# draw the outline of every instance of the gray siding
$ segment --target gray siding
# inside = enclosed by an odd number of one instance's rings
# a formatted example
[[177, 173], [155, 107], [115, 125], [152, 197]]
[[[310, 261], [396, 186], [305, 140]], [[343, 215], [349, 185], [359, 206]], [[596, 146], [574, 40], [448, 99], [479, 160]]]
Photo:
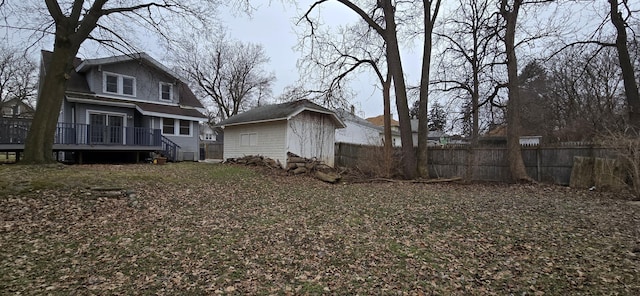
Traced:
[[195, 161], [199, 160], [199, 137], [198, 139], [199, 131], [199, 126], [198, 122], [192, 122], [192, 136], [186, 136], [164, 135], [168, 138], [180, 146], [178, 153], [178, 161]]
[[89, 124], [88, 114], [93, 112], [98, 113], [117, 114], [121, 114], [125, 116], [126, 126], [130, 127], [134, 126], [134, 122], [133, 117], [136, 110], [129, 108], [117, 107], [82, 104], [77, 103], [79, 104], [75, 104], [75, 122], [83, 124]]
[[[160, 100], [160, 82], [175, 83], [177, 79], [170, 76], [152, 66], [136, 61], [128, 61], [92, 67], [85, 74], [89, 88], [99, 96], [119, 98], [126, 100], [157, 102], [176, 105], [179, 100], [179, 91], [175, 85], [173, 89], [173, 102]], [[65, 100], [63, 104], [62, 111], [59, 122], [89, 124], [89, 112], [123, 115], [127, 127], [138, 127], [154, 129], [162, 129], [162, 122], [160, 117], [145, 116], [132, 107], [121, 107], [76, 103], [71, 103]], [[199, 157], [199, 125], [197, 121], [191, 121], [191, 132], [190, 136], [174, 135], [163, 135], [180, 146], [178, 153], [178, 161], [197, 161]], [[135, 78], [135, 96], [131, 96], [105, 93], [103, 88], [104, 76], [106, 72]], [[171, 114], [166, 117], [172, 118]]]
[[[135, 61], [126, 62], [104, 65], [100, 67], [94, 67], [86, 74], [88, 83], [92, 91], [99, 95], [112, 96], [116, 95], [103, 92], [103, 81], [104, 73], [106, 72], [128, 76], [135, 77], [136, 81], [136, 97], [126, 96], [121, 96], [122, 98], [133, 99], [157, 102], [164, 102], [169, 103], [171, 102], [159, 100], [159, 88], [160, 82], [175, 83], [176, 79], [161, 72], [152, 67]], [[174, 86], [173, 103], [177, 103], [179, 98], [176, 86]]]
[[[199, 148], [200, 144], [199, 135], [199, 123], [195, 121], [191, 121], [191, 136], [170, 135], [164, 134], [163, 135], [180, 146], [178, 153], [178, 161], [195, 161], [199, 160]], [[151, 118], [145, 117], [144, 122], [148, 122], [149, 124], [148, 128], [158, 129], [162, 129], [162, 118], [156, 117]]]

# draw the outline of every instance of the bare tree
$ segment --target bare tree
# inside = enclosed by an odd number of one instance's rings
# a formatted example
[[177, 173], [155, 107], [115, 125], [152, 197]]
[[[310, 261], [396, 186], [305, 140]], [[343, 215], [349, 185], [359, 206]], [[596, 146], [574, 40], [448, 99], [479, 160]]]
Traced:
[[505, 32], [503, 38], [505, 48], [507, 65], [509, 98], [507, 106], [507, 120], [508, 124], [507, 131], [507, 149], [509, 166], [512, 180], [517, 182], [520, 181], [529, 181], [531, 180], [526, 171], [522, 157], [521, 148], [519, 140], [521, 134], [520, 117], [521, 107], [520, 86], [518, 80], [518, 67], [516, 53], [516, 44], [515, 40], [518, 15], [524, 0], [501, 0], [499, 12], [505, 23]]
[[[579, 48], [583, 51], [588, 52], [589, 45], [597, 48], [588, 60], [593, 60], [606, 48], [615, 48], [618, 56], [617, 63], [621, 70], [627, 106], [628, 120], [628, 125], [636, 135], [640, 132], [640, 95], [638, 87], [637, 74], [639, 65], [637, 65], [638, 53], [637, 41], [638, 36], [632, 28], [635, 20], [636, 26], [638, 22], [637, 18], [634, 19], [634, 13], [638, 12], [637, 4], [627, 0], [607, 0], [608, 8], [608, 12], [601, 22], [589, 36], [567, 44], [554, 53], [554, 56], [559, 53], [571, 48], [575, 47]], [[610, 21], [615, 30], [612, 38], [606, 28], [606, 24]], [[631, 46], [636, 50], [635, 55], [636, 62], [630, 51]], [[615, 39], [614, 43], [606, 40]], [[631, 37], [627, 32], [631, 31]]]
[[[390, 90], [392, 80], [385, 57], [385, 50], [383, 42], [371, 28], [362, 21], [354, 25], [340, 28], [340, 34], [321, 33], [317, 28], [312, 36], [308, 36], [312, 39], [311, 48], [304, 48], [305, 43], [301, 42], [301, 49], [308, 53], [300, 61], [302, 68], [308, 70], [303, 75], [309, 79], [320, 81], [320, 89], [315, 93], [320, 93], [323, 100], [322, 104], [329, 106], [337, 103], [333, 102], [338, 100], [338, 105], [346, 103], [346, 98], [341, 98], [345, 91], [348, 78], [360, 73], [367, 69], [371, 69], [375, 74], [382, 87], [384, 111], [384, 165], [387, 175], [391, 175], [392, 151], [390, 97]], [[382, 70], [386, 68], [386, 74]], [[336, 36], [340, 40], [335, 40]]]
[[[610, 7], [610, 11], [611, 21], [616, 30], [616, 37], [615, 46], [617, 50], [619, 63], [622, 73], [625, 92], [627, 100], [630, 126], [634, 128], [636, 134], [640, 134], [640, 95], [633, 65], [628, 47], [627, 27], [629, 26], [627, 20], [631, 17], [632, 11], [627, 0], [608, 0]], [[622, 12], [619, 8], [621, 4], [626, 15], [624, 17]]]
[[180, 47], [173, 47], [176, 66], [192, 81], [196, 84], [197, 88], [205, 97], [211, 101], [213, 110], [219, 120], [225, 119], [256, 106], [266, 103], [271, 97], [271, 87], [275, 80], [274, 74], [265, 70], [264, 67], [269, 61], [262, 45], [228, 40], [224, 36], [214, 40], [197, 38], [181, 42]]
[[349, 108], [351, 99], [354, 95], [350, 87], [350, 83], [355, 76], [371, 69], [375, 70], [385, 63], [384, 56], [384, 44], [367, 25], [361, 22], [355, 24], [339, 27], [336, 31], [326, 27], [316, 28], [312, 34], [302, 36], [297, 48], [305, 55], [297, 61], [301, 73], [301, 82], [307, 85], [313, 101], [331, 108]]
[[[407, 96], [407, 89], [400, 54], [397, 31], [396, 14], [397, 8], [393, 1], [389, 0], [385, 0], [377, 1], [376, 5], [372, 7], [366, 7], [347, 0], [336, 0], [355, 13], [378, 35], [383, 39], [386, 45], [385, 50], [385, 55], [387, 62], [389, 72], [392, 78], [396, 97], [396, 104], [400, 125], [400, 130], [403, 154], [402, 164], [404, 177], [412, 179], [416, 176], [416, 157], [413, 147], [412, 133], [411, 129]], [[308, 21], [311, 30], [310, 34], [314, 34], [317, 24], [310, 16], [310, 12], [329, 0], [320, 0], [313, 3], [304, 15], [303, 18]]]
[[473, 144], [477, 143], [480, 130], [480, 109], [486, 105], [500, 106], [495, 101], [501, 90], [506, 87], [506, 83], [499, 82], [498, 77], [494, 77], [493, 69], [502, 62], [496, 61], [502, 53], [496, 51], [496, 36], [494, 28], [496, 10], [493, 9], [493, 2], [488, 0], [460, 0], [452, 17], [444, 21], [445, 31], [436, 33], [438, 37], [444, 39], [447, 45], [443, 52], [443, 56], [438, 75], [440, 78], [433, 81], [441, 90], [450, 94], [456, 99], [469, 100], [463, 104], [467, 111], [463, 112], [463, 117], [467, 117], [469, 124], [469, 135]]
[[202, 5], [187, 1], [178, 1], [140, 2], [131, 0], [117, 1], [99, 0], [90, 2], [81, 0], [67, 1], [44, 0], [45, 8], [32, 3], [36, 9], [30, 9], [36, 14], [27, 19], [33, 22], [32, 30], [36, 34], [53, 35], [54, 39], [52, 58], [40, 86], [40, 95], [37, 108], [26, 141], [23, 162], [37, 164], [55, 162], [51, 153], [58, 114], [63, 100], [67, 82], [73, 69], [73, 61], [83, 43], [87, 40], [93, 40], [114, 48], [126, 49], [130, 47], [123, 37], [124, 33], [115, 27], [109, 25], [109, 21], [116, 20], [124, 25], [131, 24], [145, 25], [147, 29], [154, 29], [159, 32], [162, 28], [169, 27], [170, 15], [184, 17], [193, 16], [195, 21], [203, 21], [202, 15], [204, 8], [213, 2]]
[[434, 26], [440, 9], [441, 0], [423, 0], [423, 17], [422, 21], [424, 25], [423, 48], [419, 101], [418, 116], [418, 152], [417, 154], [418, 164], [417, 168], [419, 177], [429, 178], [427, 142], [429, 128], [428, 127], [428, 122], [427, 109], [429, 92], [431, 59], [432, 51], [432, 39]]
[[20, 51], [4, 46], [0, 48], [0, 105], [10, 100], [17, 99], [26, 104], [33, 107], [33, 103], [36, 90], [36, 67], [34, 62], [25, 57], [18, 54]]
[[572, 49], [557, 55], [548, 63], [548, 78], [542, 87], [549, 92], [549, 104], [544, 106], [545, 116], [549, 116], [545, 123], [549, 125], [550, 137], [556, 141], [591, 141], [599, 134], [624, 131], [625, 103], [623, 83], [620, 68], [617, 64], [617, 55], [613, 47], [608, 47], [603, 50], [597, 49], [598, 55], [578, 48]]

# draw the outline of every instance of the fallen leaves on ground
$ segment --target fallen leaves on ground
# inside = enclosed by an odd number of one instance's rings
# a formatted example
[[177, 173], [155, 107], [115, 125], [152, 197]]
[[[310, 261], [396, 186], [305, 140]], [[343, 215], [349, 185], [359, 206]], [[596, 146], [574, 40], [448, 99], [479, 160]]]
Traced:
[[[0, 286], [1, 294], [267, 294], [330, 294], [491, 295], [640, 294], [640, 208], [610, 194], [539, 185], [451, 184], [326, 184], [311, 178], [274, 175], [238, 166], [182, 163], [165, 165], [97, 165], [39, 168], [16, 166], [0, 167]], [[94, 186], [119, 187], [135, 198], [104, 198], [89, 190]]]

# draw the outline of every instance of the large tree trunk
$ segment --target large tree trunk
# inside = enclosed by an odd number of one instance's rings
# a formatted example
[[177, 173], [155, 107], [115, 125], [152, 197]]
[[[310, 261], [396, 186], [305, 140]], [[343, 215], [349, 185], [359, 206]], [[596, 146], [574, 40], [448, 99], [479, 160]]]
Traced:
[[73, 60], [79, 48], [80, 47], [70, 42], [68, 38], [62, 38], [56, 35], [56, 40], [50, 64], [46, 66], [47, 71], [44, 77], [43, 83], [40, 89], [36, 110], [25, 143], [24, 158], [20, 163], [33, 164], [42, 164], [55, 162], [52, 151], [54, 142], [54, 137], [59, 115], [65, 93], [67, 82], [73, 69]]
[[[430, 0], [423, 0], [423, 20], [425, 28], [423, 47], [423, 57], [421, 73], [420, 90], [420, 96], [418, 110], [418, 151], [417, 155], [418, 161], [417, 170], [420, 177], [425, 178], [429, 178], [428, 161], [428, 119], [427, 112], [430, 75], [430, 66], [432, 50], [432, 36], [433, 28], [440, 6], [440, 0]], [[434, 13], [432, 18], [431, 7], [434, 1], [435, 1]]]
[[618, 0], [608, 0], [611, 8], [611, 20], [616, 29], [617, 34], [616, 43], [616, 47], [623, 78], [625, 93], [629, 110], [629, 123], [636, 134], [640, 133], [640, 96], [633, 66], [628, 49], [627, 42], [626, 24], [621, 14], [618, 9]]
[[382, 82], [383, 88], [384, 122], [384, 160], [387, 177], [391, 177], [392, 173], [393, 161], [393, 143], [391, 127], [391, 116], [390, 95], [390, 91], [392, 80], [392, 78], [388, 67], [387, 70], [387, 76], [386, 81]]
[[410, 179], [414, 179], [416, 175], [416, 156], [414, 151], [406, 88], [403, 71], [398, 44], [395, 20], [394, 8], [390, 0], [384, 0], [382, 4], [386, 26], [385, 33], [387, 64], [392, 75], [396, 99], [396, 105], [398, 113], [403, 154], [402, 163], [404, 177]]
[[[97, 25], [98, 19], [106, 13], [101, 9], [108, 0], [98, 0], [93, 2], [81, 20], [84, 4], [83, 0], [74, 0], [69, 16], [66, 16], [56, 0], [45, 0], [46, 5], [55, 24], [55, 41], [51, 61], [47, 67], [40, 89], [36, 111], [25, 143], [24, 158], [22, 162], [32, 164], [41, 164], [54, 162], [52, 151], [57, 122], [65, 93], [68, 80], [73, 69], [73, 61], [81, 45]], [[112, 11], [131, 11], [151, 5], [151, 4], [126, 8], [120, 8]]]
[[431, 20], [430, 13], [431, 9], [429, 0], [423, 0], [423, 20], [425, 28], [423, 47], [423, 51], [421, 75], [418, 111], [417, 115], [418, 119], [417, 156], [418, 161], [417, 168], [419, 177], [424, 178], [429, 178], [428, 163], [428, 140], [428, 121], [427, 110], [428, 102], [429, 80], [430, 70], [431, 46], [432, 45], [431, 38]]
[[[472, 115], [472, 121], [471, 142], [472, 146], [476, 147], [478, 143], [479, 131], [479, 100], [480, 94], [479, 87], [480, 81], [479, 76], [480, 72], [479, 59], [478, 55], [477, 50], [474, 50], [473, 55], [472, 65], [473, 73], [473, 88], [471, 96], [472, 102], [471, 101]], [[477, 38], [474, 34], [474, 48], [478, 48]]]
[[514, 182], [527, 181], [531, 180], [526, 171], [522, 157], [521, 148], [519, 143], [520, 133], [520, 95], [519, 88], [517, 62], [515, 50], [515, 34], [516, 24], [519, 8], [523, 0], [514, 0], [514, 4], [509, 12], [506, 8], [506, 0], [502, 0], [502, 4], [501, 13], [506, 22], [505, 47], [507, 58], [508, 83], [509, 97], [507, 108], [507, 143], [508, 159], [511, 177]]

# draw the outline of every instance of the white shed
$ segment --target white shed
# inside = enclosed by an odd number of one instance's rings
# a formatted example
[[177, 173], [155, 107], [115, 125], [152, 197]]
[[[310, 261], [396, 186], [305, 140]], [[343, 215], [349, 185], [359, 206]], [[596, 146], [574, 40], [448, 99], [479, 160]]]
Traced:
[[231, 117], [216, 125], [224, 129], [224, 150], [223, 155], [224, 159], [241, 157], [249, 155], [259, 155], [277, 160], [285, 167], [287, 164], [287, 154], [291, 153], [306, 158], [315, 158], [330, 166], [334, 166], [335, 132], [336, 128], [342, 128], [346, 126], [335, 113], [330, 110], [306, 100], [301, 100], [292, 102], [258, 107], [251, 110]]

